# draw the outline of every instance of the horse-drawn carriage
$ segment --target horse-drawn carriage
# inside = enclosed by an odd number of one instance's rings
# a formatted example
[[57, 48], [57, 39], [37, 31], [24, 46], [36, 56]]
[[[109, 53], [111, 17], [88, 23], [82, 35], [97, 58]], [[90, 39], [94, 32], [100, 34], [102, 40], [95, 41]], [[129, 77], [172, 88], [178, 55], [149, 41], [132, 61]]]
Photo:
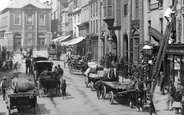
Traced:
[[60, 92], [60, 79], [59, 74], [55, 73], [56, 72], [52, 72], [52, 70], [53, 62], [47, 61], [38, 61], [34, 64], [35, 68], [37, 77], [35, 78], [38, 78], [37, 81], [39, 89], [43, 89], [43, 90], [46, 95], [47, 92], [48, 94], [50, 90], [54, 89], [56, 90], [56, 94], [58, 94], [57, 92], [61, 93]]
[[60, 45], [50, 44], [47, 50], [48, 54], [48, 57], [52, 57], [52, 59], [60, 60], [61, 52], [61, 46]]
[[78, 71], [82, 72], [82, 74], [85, 72], [88, 67], [87, 62], [79, 56], [75, 55], [74, 54], [70, 60], [69, 61], [69, 66], [71, 75], [72, 73], [73, 75], [74, 71]]

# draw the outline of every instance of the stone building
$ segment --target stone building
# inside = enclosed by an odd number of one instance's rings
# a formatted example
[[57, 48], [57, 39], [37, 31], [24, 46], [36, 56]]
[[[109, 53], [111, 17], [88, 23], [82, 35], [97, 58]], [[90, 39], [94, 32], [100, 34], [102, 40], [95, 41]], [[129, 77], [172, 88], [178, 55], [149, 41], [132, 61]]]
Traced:
[[0, 33], [5, 35], [4, 36], [3, 40], [2, 38], [0, 43], [2, 46], [6, 46], [8, 49], [12, 50], [19, 50], [21, 46], [25, 48], [32, 48], [40, 50], [45, 48], [48, 44], [50, 44], [52, 39], [51, 26], [51, 8], [48, 6], [36, 0], [23, 0], [25, 1], [19, 0], [12, 0], [5, 9], [1, 11], [0, 18]]

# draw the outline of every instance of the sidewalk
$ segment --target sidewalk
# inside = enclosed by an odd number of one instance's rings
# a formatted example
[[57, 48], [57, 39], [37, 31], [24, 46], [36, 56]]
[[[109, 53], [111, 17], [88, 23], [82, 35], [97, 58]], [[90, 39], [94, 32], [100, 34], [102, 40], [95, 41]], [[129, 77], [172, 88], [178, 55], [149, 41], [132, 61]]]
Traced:
[[157, 111], [157, 115], [175, 115], [175, 111], [165, 111], [166, 108], [167, 94], [163, 95], [161, 95], [160, 88], [161, 87], [157, 86], [156, 87], [154, 95], [154, 99], [152, 100], [154, 100], [154, 104]]

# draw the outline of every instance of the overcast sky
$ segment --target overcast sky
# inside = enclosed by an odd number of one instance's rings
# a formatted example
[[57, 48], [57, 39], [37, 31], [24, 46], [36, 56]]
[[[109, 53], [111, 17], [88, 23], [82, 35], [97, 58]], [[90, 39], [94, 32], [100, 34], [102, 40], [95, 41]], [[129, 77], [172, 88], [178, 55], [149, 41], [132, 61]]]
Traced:
[[[0, 0], [0, 11], [5, 8], [10, 1], [11, 0]], [[39, 0], [43, 2], [43, 1], [47, 1], [45, 0]], [[49, 1], [50, 1], [51, 0], [49, 0]]]
[[0, 0], [0, 12], [4, 7], [5, 9], [6, 5], [11, 1], [9, 0]]

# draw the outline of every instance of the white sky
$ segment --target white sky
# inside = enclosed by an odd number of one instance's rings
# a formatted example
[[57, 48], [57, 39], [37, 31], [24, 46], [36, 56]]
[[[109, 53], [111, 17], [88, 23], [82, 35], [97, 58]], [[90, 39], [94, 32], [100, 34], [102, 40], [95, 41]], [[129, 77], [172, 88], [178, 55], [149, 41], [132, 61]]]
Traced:
[[0, 11], [6, 7], [6, 5], [11, 1], [9, 0], [0, 0]]
[[[10, 1], [11, 0], [0, 0], [0, 11], [5, 8]], [[45, 0], [39, 0], [43, 2], [43, 1], [47, 1]], [[49, 1], [50, 1], [51, 0], [49, 0]]]

